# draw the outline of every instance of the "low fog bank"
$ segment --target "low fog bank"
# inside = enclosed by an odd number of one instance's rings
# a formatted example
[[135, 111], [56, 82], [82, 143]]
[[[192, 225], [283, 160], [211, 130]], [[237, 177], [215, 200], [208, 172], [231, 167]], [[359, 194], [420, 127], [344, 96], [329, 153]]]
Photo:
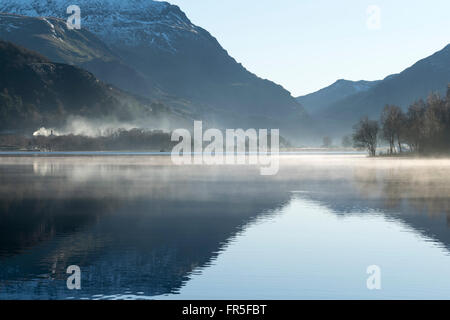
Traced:
[[73, 118], [68, 120], [66, 126], [59, 128], [47, 128], [43, 127], [35, 131], [32, 136], [16, 135], [0, 135], [0, 150], [7, 151], [12, 151], [16, 150], [25, 151], [131, 151], [166, 151], [171, 150], [174, 144], [171, 141], [171, 135], [169, 129], [163, 130], [145, 126], [139, 124], [139, 121], [133, 122], [121, 122], [114, 120], [107, 121], [103, 120], [89, 120], [81, 118]]
[[27, 134], [12, 133], [0, 133], [0, 151], [115, 151], [169, 151], [173, 146], [171, 139], [171, 132], [178, 127], [187, 127], [188, 121], [162, 114], [156, 117], [149, 117], [144, 115], [125, 121], [113, 116], [91, 119], [79, 116], [69, 116], [63, 125], [57, 126], [43, 126]]
[[177, 124], [181, 125], [181, 123], [173, 123], [171, 126], [171, 120], [164, 118], [153, 119], [149, 118], [138, 118], [128, 121], [121, 121], [114, 117], [109, 117], [101, 119], [88, 119], [83, 117], [71, 116], [67, 120], [63, 126], [55, 127], [42, 127], [33, 132], [33, 136], [62, 136], [73, 135], [89, 137], [103, 137], [110, 136], [121, 131], [129, 131], [133, 129], [137, 129], [147, 131], [160, 130], [158, 131], [169, 132], [176, 128]]

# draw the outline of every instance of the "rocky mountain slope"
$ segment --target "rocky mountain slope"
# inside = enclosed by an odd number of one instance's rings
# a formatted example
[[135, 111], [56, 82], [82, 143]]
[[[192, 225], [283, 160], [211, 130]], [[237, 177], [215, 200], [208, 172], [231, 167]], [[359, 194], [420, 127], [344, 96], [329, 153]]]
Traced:
[[69, 30], [65, 20], [54, 18], [39, 18], [10, 14], [0, 13], [0, 39], [12, 42], [29, 49], [40, 53], [54, 62], [76, 65], [91, 72], [100, 79], [130, 92], [149, 97], [158, 97], [161, 93], [156, 84], [150, 82], [145, 76], [129, 66], [103, 42], [96, 36], [86, 29], [76, 30]]
[[0, 77], [0, 126], [2, 132], [10, 130], [17, 132], [32, 132], [41, 126], [62, 127], [70, 116], [85, 117], [83, 118], [123, 122], [131, 122], [137, 119], [145, 120], [150, 127], [155, 126], [166, 118], [177, 118], [168, 108], [159, 104], [153, 104], [148, 100], [132, 96], [122, 91], [103, 83], [90, 73], [80, 68], [66, 64], [54, 63], [39, 54], [5, 41], [0, 41], [0, 74], [7, 75]]
[[[251, 73], [233, 59], [207, 31], [191, 23], [179, 7], [163, 2], [147, 0], [80, 0], [76, 3], [81, 9], [81, 31], [85, 28], [96, 36], [108, 46], [112, 56], [118, 57], [125, 65], [144, 77], [147, 82], [156, 86], [168, 95], [186, 100], [189, 106], [195, 106], [196, 117], [206, 116], [211, 122], [220, 122], [226, 119], [228, 124], [241, 124], [273, 126], [288, 122], [297, 123], [305, 119], [304, 111], [300, 104], [282, 87], [270, 81], [262, 79]], [[67, 2], [63, 0], [39, 1], [4, 0], [0, 4], [0, 12], [10, 13], [36, 17], [53, 17], [67, 19]]]

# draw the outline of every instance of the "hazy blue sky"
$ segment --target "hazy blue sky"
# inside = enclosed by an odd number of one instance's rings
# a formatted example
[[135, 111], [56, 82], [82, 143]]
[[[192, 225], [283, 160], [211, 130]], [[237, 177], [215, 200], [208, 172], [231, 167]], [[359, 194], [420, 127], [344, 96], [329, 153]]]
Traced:
[[[282, 85], [295, 96], [311, 92], [328, 85], [341, 78], [353, 80], [371, 80], [380, 79], [390, 74], [399, 72], [421, 59], [441, 49], [450, 42], [450, 0], [409, 1], [397, 0], [341, 0], [169, 0], [169, 2], [180, 6], [192, 22], [210, 31], [237, 61], [242, 63], [247, 69], [261, 77], [270, 79]], [[367, 22], [369, 17], [367, 10], [370, 5], [376, 5], [381, 9], [380, 28], [376, 29], [376, 21], [371, 19], [368, 27]]]

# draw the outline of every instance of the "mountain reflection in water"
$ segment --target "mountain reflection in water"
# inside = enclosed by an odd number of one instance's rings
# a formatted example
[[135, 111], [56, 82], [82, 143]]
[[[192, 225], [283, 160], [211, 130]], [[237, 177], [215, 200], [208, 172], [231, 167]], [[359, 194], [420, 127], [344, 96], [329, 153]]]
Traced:
[[[216, 279], [203, 276], [207, 269], [220, 264], [220, 255], [224, 255], [230, 246], [244, 247], [246, 232], [280, 220], [286, 209], [312, 221], [316, 217], [308, 211], [312, 202], [315, 212], [328, 210], [338, 217], [357, 217], [370, 224], [374, 212], [395, 223], [399, 223], [425, 240], [444, 248], [444, 256], [450, 247], [450, 183], [450, 160], [384, 159], [369, 159], [359, 155], [288, 155], [282, 156], [279, 175], [260, 177], [258, 168], [249, 166], [173, 166], [167, 156], [0, 157], [0, 299], [23, 298], [56, 299], [118, 296], [123, 297], [159, 297], [182, 293], [192, 278], [203, 278], [213, 289]], [[320, 241], [333, 242], [339, 230], [331, 230], [329, 234], [317, 234], [320, 230], [298, 228], [291, 223], [293, 241], [306, 242], [312, 252]], [[82, 290], [72, 292], [66, 288], [66, 268], [70, 265], [80, 265], [82, 272]], [[232, 261], [247, 261], [250, 255], [256, 261], [270, 251], [270, 242], [261, 248], [253, 241], [253, 252], [244, 251]], [[278, 298], [276, 283], [262, 294], [254, 284], [255, 293], [268, 298]], [[279, 229], [280, 234], [264, 234], [264, 239], [275, 244], [284, 231]], [[285, 266], [274, 261], [273, 274], [282, 275]], [[296, 253], [278, 249], [285, 254], [278, 261]], [[231, 291], [223, 293], [223, 297], [234, 298]], [[278, 282], [284, 291], [289, 283]], [[357, 235], [346, 234], [349, 241]], [[326, 266], [316, 265], [318, 271]], [[237, 278], [239, 270], [232, 269]]]

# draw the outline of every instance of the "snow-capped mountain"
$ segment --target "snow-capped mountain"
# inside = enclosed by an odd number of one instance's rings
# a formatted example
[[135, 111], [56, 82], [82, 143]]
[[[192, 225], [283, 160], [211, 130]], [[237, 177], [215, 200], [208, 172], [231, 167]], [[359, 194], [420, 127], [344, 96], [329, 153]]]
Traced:
[[307, 95], [302, 96], [297, 98], [297, 101], [301, 103], [310, 114], [316, 114], [333, 103], [345, 98], [349, 96], [357, 93], [366, 91], [376, 85], [380, 81], [367, 81], [363, 80], [357, 81], [353, 81], [342, 79], [335, 82], [331, 85], [320, 90]]
[[[146, 83], [152, 84], [147, 92], [154, 92], [155, 85], [170, 100], [177, 99], [176, 109], [181, 112], [186, 112], [193, 118], [206, 121], [218, 127], [253, 127], [290, 128], [294, 131], [305, 130], [309, 123], [302, 107], [284, 88], [268, 80], [262, 79], [247, 70], [227, 53], [213, 36], [207, 31], [191, 23], [179, 7], [163, 2], [148, 0], [79, 0], [75, 2], [63, 0], [1, 0], [0, 5], [0, 12], [33, 17], [56, 17], [65, 20], [71, 15], [67, 13], [67, 7], [74, 4], [79, 5], [81, 13], [81, 31], [89, 31], [101, 40], [119, 60], [138, 75], [144, 77]], [[110, 69], [101, 64], [102, 74], [97, 73], [97, 61], [93, 60], [94, 66], [87, 65], [90, 70], [107, 81], [103, 75]], [[66, 53], [79, 55], [78, 46], [71, 46], [72, 50]], [[129, 86], [121, 86], [124, 90], [129, 90]], [[51, 37], [51, 29], [46, 37]], [[17, 34], [17, 30], [8, 35]], [[28, 48], [25, 42], [20, 44]], [[121, 83], [115, 79], [112, 83]], [[35, 42], [29, 41], [30, 46]], [[152, 95], [143, 93], [148, 97]]]
[[8, 41], [40, 53], [54, 62], [75, 65], [92, 72], [98, 78], [124, 90], [151, 98], [160, 95], [157, 85], [151, 82], [142, 74], [130, 67], [101, 40], [85, 28], [80, 30], [69, 30], [64, 19], [49, 17], [31, 17], [13, 14], [0, 13], [0, 39]]
[[175, 39], [181, 36], [201, 36], [200, 28], [193, 25], [182, 11], [176, 6], [163, 2], [148, 0], [77, 0], [76, 2], [64, 0], [2, 0], [0, 4], [0, 12], [11, 13], [35, 17], [53, 17], [65, 19], [71, 15], [67, 13], [67, 7], [75, 3], [81, 8], [81, 28], [85, 27], [98, 36], [105, 42], [116, 45], [124, 44], [129, 45], [141, 45], [156, 46], [163, 50], [176, 51]]

